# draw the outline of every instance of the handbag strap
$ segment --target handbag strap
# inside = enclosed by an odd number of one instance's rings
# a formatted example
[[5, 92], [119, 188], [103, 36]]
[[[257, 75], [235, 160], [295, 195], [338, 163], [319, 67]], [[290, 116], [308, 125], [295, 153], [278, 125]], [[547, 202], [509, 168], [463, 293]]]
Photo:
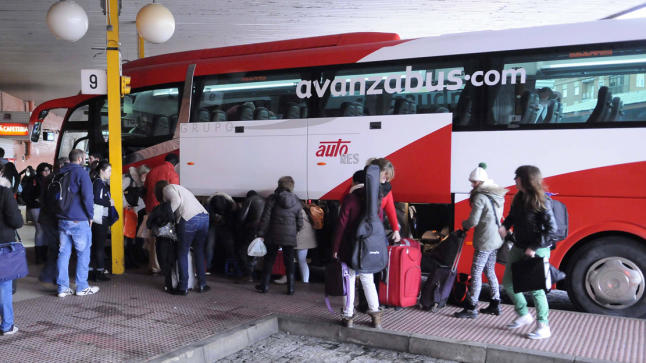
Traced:
[[484, 194], [489, 200], [492, 206], [492, 208], [496, 223], [499, 228], [501, 226], [500, 221], [500, 220], [498, 217], [493, 199], [493, 198], [486, 194]]

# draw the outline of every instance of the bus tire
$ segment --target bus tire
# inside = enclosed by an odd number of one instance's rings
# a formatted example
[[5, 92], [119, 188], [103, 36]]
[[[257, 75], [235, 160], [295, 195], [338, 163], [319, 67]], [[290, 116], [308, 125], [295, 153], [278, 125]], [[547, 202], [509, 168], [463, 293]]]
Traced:
[[646, 316], [646, 279], [646, 246], [627, 236], [617, 235], [608, 235], [596, 239], [585, 245], [572, 256], [569, 266], [566, 286], [569, 297], [581, 310], [592, 313], [630, 317], [641, 317]]

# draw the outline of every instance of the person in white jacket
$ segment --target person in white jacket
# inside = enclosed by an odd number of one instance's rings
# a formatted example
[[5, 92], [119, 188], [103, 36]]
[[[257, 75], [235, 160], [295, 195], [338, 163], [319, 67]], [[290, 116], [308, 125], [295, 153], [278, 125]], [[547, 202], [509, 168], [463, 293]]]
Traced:
[[468, 175], [472, 186], [470, 197], [471, 212], [468, 218], [462, 222], [462, 226], [465, 231], [475, 226], [473, 242], [474, 250], [471, 272], [471, 283], [468, 296], [463, 310], [453, 315], [458, 318], [476, 318], [478, 314], [477, 305], [482, 283], [482, 274], [484, 269], [492, 291], [492, 299], [489, 307], [480, 310], [481, 313], [500, 315], [500, 297], [499, 286], [495, 272], [495, 267], [497, 251], [501, 246], [503, 241], [498, 232], [503, 211], [505, 194], [507, 190], [495, 184], [486, 174], [486, 163], [481, 163]]

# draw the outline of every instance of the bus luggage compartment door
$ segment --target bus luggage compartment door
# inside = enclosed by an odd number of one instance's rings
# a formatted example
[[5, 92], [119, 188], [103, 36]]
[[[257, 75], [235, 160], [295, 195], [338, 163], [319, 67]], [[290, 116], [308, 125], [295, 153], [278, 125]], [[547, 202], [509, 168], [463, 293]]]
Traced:
[[210, 195], [216, 192], [224, 192], [235, 197], [243, 197], [251, 188], [265, 197], [276, 188], [278, 179], [282, 176], [292, 176], [295, 181], [295, 191], [300, 198], [305, 198], [306, 192], [306, 119], [296, 120], [266, 120], [219, 122], [187, 123], [180, 126], [180, 182], [197, 195]]
[[307, 156], [308, 190], [310, 199], [339, 199], [347, 192], [354, 172], [363, 168], [369, 158], [386, 157], [394, 164], [396, 176], [392, 183], [394, 196], [397, 201], [421, 203], [450, 203], [451, 113], [439, 113], [437, 114], [421, 114], [322, 118], [308, 119], [308, 144]]

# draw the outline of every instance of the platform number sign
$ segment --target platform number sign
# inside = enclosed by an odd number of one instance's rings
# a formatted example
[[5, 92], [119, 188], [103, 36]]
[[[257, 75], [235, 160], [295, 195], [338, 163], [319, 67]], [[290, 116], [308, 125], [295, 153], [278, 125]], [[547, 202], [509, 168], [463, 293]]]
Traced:
[[107, 75], [105, 70], [97, 69], [85, 69], [81, 71], [81, 94], [97, 94], [102, 95], [107, 94]]

